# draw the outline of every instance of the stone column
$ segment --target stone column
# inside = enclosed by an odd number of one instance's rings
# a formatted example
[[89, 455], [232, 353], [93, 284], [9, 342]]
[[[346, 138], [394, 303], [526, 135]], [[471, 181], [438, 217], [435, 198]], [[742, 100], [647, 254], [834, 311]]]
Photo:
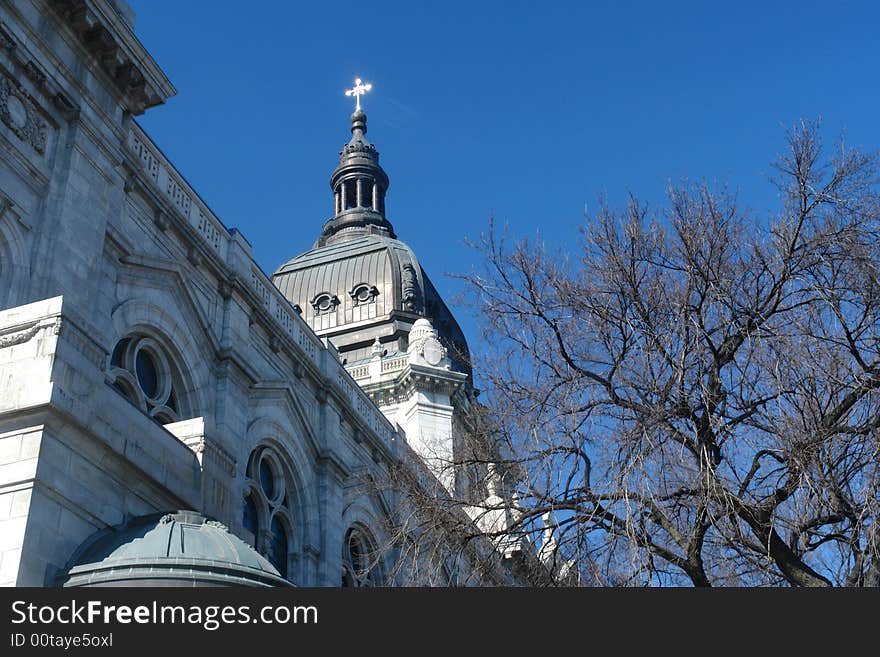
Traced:
[[359, 177], [356, 181], [356, 207], [360, 208], [363, 204], [362, 201], [362, 181]]
[[342, 182], [340, 188], [341, 192], [340, 207], [340, 212], [346, 211], [346, 182]]
[[378, 212], [379, 208], [378, 207], [378, 186], [376, 182], [373, 183], [372, 203], [372, 207], [374, 211]]

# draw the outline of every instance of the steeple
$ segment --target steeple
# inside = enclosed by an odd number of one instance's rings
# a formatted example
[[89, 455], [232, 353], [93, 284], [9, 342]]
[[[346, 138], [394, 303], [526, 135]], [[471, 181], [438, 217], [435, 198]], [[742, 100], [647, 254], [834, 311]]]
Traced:
[[334, 216], [324, 224], [322, 234], [316, 246], [321, 246], [368, 234], [378, 234], [395, 238], [393, 227], [385, 217], [385, 197], [389, 183], [388, 176], [379, 164], [379, 155], [374, 145], [366, 140], [367, 124], [366, 115], [360, 105], [360, 96], [372, 86], [363, 85], [358, 78], [355, 88], [346, 92], [347, 95], [354, 95], [357, 100], [356, 110], [351, 116], [351, 139], [340, 152], [339, 163], [330, 178], [330, 185], [334, 195]]

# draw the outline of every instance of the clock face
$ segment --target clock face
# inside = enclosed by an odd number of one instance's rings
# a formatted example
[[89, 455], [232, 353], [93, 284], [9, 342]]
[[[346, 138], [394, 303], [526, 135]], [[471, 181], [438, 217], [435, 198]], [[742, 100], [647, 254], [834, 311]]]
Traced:
[[434, 338], [429, 338], [425, 343], [423, 349], [423, 356], [428, 363], [435, 366], [439, 364], [442, 360], [444, 355], [444, 351], [442, 346], [438, 340]]

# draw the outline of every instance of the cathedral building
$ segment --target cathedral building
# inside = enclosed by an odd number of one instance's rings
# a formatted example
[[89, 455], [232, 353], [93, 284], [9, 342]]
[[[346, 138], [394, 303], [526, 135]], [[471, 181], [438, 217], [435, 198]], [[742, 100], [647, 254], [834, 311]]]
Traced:
[[402, 467], [412, 469], [427, 492], [452, 499], [504, 496], [501, 484], [481, 489], [473, 472], [451, 467], [468, 441], [467, 409], [476, 403], [465, 336], [411, 249], [397, 237], [384, 205], [390, 181], [367, 134], [359, 80], [350, 135], [330, 180], [334, 215], [322, 225], [315, 219], [315, 248], [288, 260], [269, 278], [256, 263], [246, 235], [225, 226], [134, 119], [177, 92], [134, 34], [134, 15], [122, 0], [13, 0], [0, 3], [0, 584], [9, 586], [192, 585], [316, 586], [422, 584], [524, 584], [515, 563], [527, 547], [485, 543], [482, 549], [497, 556], [491, 568], [479, 567], [465, 554], [447, 562], [443, 552], [431, 553], [446, 581], [426, 579], [402, 567], [394, 525], [408, 499], [383, 483]]

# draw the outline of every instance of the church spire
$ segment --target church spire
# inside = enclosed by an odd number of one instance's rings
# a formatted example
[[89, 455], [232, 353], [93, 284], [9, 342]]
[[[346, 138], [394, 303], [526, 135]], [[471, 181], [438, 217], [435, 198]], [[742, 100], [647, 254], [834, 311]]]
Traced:
[[351, 116], [351, 138], [340, 153], [339, 164], [331, 175], [330, 184], [334, 194], [334, 216], [324, 224], [322, 234], [318, 241], [319, 246], [369, 234], [383, 234], [395, 238], [393, 228], [385, 216], [385, 197], [389, 183], [388, 177], [380, 165], [378, 151], [365, 137], [367, 130], [367, 117], [361, 106], [361, 96], [373, 87], [357, 78], [354, 88], [346, 91], [346, 95], [356, 97], [356, 110]]

